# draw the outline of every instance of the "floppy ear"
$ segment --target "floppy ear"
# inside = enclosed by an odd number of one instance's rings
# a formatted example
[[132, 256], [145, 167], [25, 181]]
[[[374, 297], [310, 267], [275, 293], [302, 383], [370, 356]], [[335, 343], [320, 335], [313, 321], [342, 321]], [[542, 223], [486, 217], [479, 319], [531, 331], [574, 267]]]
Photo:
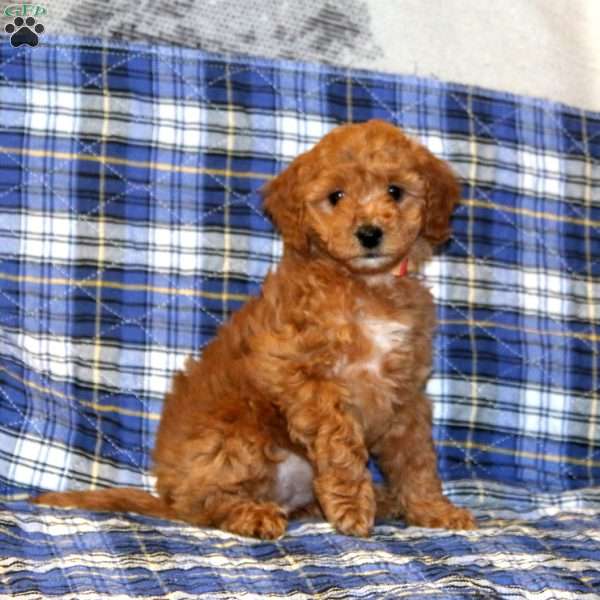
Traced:
[[423, 147], [420, 159], [420, 171], [426, 186], [426, 222], [422, 234], [433, 246], [448, 240], [451, 232], [449, 223], [451, 214], [460, 197], [460, 185], [457, 178], [447, 163], [439, 159]]
[[284, 250], [291, 249], [303, 254], [308, 253], [309, 246], [308, 238], [304, 229], [304, 203], [296, 194], [296, 184], [299, 168], [297, 158], [290, 166], [262, 188], [261, 193], [263, 197], [263, 208], [281, 234], [284, 242]]

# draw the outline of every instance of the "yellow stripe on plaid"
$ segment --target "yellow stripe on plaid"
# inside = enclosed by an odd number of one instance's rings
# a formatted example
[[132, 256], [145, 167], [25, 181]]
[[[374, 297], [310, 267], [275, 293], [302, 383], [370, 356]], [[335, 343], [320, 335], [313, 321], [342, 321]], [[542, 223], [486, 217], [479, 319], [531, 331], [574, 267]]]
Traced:
[[[97, 244], [97, 258], [96, 262], [98, 277], [95, 292], [95, 303], [94, 348], [92, 366], [93, 404], [97, 406], [100, 392], [101, 375], [100, 362], [100, 357], [103, 347], [101, 334], [102, 330], [102, 315], [103, 311], [102, 292], [102, 275], [104, 271], [106, 234], [105, 211], [106, 193], [106, 161], [102, 161], [99, 169], [98, 178]], [[103, 66], [102, 89], [102, 129], [100, 139], [100, 157], [106, 156], [107, 140], [109, 133], [110, 111], [110, 93], [107, 85], [106, 64], [106, 53], [102, 53]], [[98, 417], [96, 442], [94, 450], [94, 458], [90, 475], [91, 479], [91, 490], [96, 488], [99, 475], [100, 458], [102, 453], [102, 415], [99, 413]]]
[[153, 161], [141, 161], [110, 156], [102, 156], [85, 154], [12, 147], [0, 146], [0, 153], [23, 155], [39, 158], [52, 158], [66, 160], [80, 160], [115, 165], [121, 165], [161, 171], [176, 172], [188, 174], [204, 174], [228, 177], [234, 177], [264, 180], [272, 179], [273, 175], [253, 172], [239, 172], [229, 171], [225, 169], [219, 169], [200, 167], [185, 165], [178, 165]]
[[237, 301], [246, 301], [252, 296], [228, 292], [227, 294], [198, 290], [187, 288], [175, 288], [160, 286], [152, 286], [144, 284], [131, 284], [90, 279], [79, 280], [63, 278], [53, 278], [19, 275], [12, 275], [0, 272], [0, 279], [18, 282], [23, 282], [39, 284], [97, 288], [98, 286], [105, 288], [135, 291], [153, 292], [178, 296], [199, 297], [216, 300], [220, 300], [224, 298]]
[[64, 393], [50, 387], [44, 386], [29, 380], [25, 379], [1, 365], [0, 366], [0, 371], [5, 373], [22, 384], [41, 393], [51, 395], [77, 404], [92, 409], [103, 412], [109, 412], [119, 414], [126, 416], [141, 417], [156, 421], [160, 419], [160, 414], [147, 411], [137, 411], [113, 405], [105, 404], [101, 404], [85, 401], [73, 396]]
[[579, 339], [591, 341], [595, 342], [600, 341], [600, 336], [594, 333], [590, 333], [567, 331], [542, 330], [523, 326], [512, 325], [490, 321], [469, 319], [446, 319], [438, 322], [443, 325], [463, 325], [467, 327], [492, 328], [523, 332], [540, 335], [546, 335]]
[[557, 455], [542, 453], [537, 453], [526, 451], [503, 448], [496, 445], [488, 445], [468, 441], [460, 442], [452, 440], [435, 440], [437, 446], [476, 450], [497, 454], [520, 457], [535, 460], [549, 461], [559, 463], [567, 463], [575, 466], [587, 466], [596, 467], [600, 466], [600, 461], [595, 461], [591, 459], [579, 459], [564, 455]]
[[459, 203], [468, 206], [481, 208], [494, 209], [503, 212], [558, 222], [566, 223], [594, 228], [600, 228], [600, 221], [596, 221], [591, 219], [566, 216], [554, 214], [522, 208], [519, 208], [496, 204], [490, 201], [484, 201], [476, 199], [464, 199]]

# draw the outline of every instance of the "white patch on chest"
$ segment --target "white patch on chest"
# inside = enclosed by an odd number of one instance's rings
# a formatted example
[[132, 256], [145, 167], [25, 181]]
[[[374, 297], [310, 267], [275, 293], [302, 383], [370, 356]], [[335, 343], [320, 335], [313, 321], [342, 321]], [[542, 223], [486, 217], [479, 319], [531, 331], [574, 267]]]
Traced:
[[386, 354], [402, 345], [405, 340], [409, 327], [405, 325], [392, 320], [371, 318], [368, 318], [361, 322], [361, 327], [365, 335], [370, 341], [372, 345], [372, 351], [368, 359], [354, 366], [361, 368], [380, 376], [382, 362]]
[[312, 466], [306, 459], [290, 451], [286, 458], [277, 465], [275, 485], [275, 501], [283, 507], [286, 512], [290, 513], [296, 509], [309, 504], [314, 500], [313, 485], [314, 472]]

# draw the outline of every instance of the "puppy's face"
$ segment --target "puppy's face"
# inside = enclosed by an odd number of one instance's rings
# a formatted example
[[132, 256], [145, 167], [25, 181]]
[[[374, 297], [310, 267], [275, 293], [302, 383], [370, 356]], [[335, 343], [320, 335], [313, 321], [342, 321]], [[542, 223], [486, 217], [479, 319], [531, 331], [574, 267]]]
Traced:
[[413, 157], [408, 148], [398, 145], [396, 131], [390, 139], [374, 136], [357, 135], [352, 130], [329, 138], [314, 154], [308, 167], [312, 167], [310, 177], [297, 179], [296, 188], [299, 196], [305, 203], [304, 225], [310, 242], [315, 248], [346, 264], [352, 270], [363, 271], [378, 270], [391, 267], [405, 256], [423, 228], [425, 215], [425, 194], [424, 183], [416, 171]]
[[448, 166], [402, 133], [400, 129], [380, 120], [361, 124], [338, 127], [327, 135], [310, 151], [300, 156], [265, 189], [265, 207], [282, 233], [287, 248], [310, 256], [326, 254], [355, 272], [380, 272], [392, 269], [405, 257], [420, 235], [433, 245], [447, 239], [449, 217], [459, 193], [458, 185]]

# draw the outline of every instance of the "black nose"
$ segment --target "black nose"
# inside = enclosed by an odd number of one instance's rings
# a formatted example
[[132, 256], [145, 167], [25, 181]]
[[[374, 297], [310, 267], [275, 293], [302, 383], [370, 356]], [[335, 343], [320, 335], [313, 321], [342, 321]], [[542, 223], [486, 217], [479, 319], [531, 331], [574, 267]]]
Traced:
[[383, 230], [379, 227], [371, 225], [363, 225], [356, 230], [355, 234], [363, 247], [371, 249], [379, 245], [380, 242], [383, 235]]

